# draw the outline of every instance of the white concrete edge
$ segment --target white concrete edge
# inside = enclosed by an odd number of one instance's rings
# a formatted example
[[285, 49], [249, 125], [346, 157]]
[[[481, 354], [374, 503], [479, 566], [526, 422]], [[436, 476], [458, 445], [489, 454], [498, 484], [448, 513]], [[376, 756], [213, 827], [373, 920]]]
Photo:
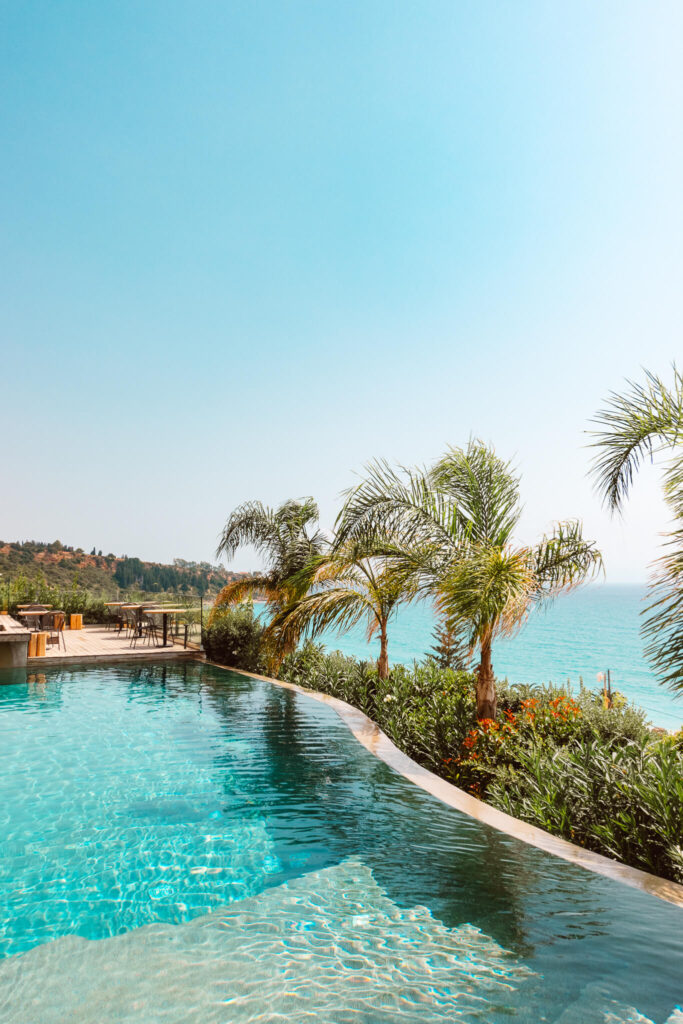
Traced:
[[109, 652], [93, 654], [83, 653], [55, 655], [49, 655], [28, 658], [26, 667], [32, 670], [39, 670], [43, 668], [55, 668], [61, 666], [73, 666], [83, 664], [95, 664], [124, 663], [132, 661], [196, 660], [197, 654], [197, 649], [177, 647], [168, 649], [160, 648], [143, 649], [137, 650], [133, 649], [129, 652], [121, 651], [114, 653]]
[[571, 843], [513, 817], [470, 795], [416, 763], [404, 753], [382, 732], [377, 724], [356, 708], [337, 698], [269, 677], [219, 664], [208, 659], [203, 659], [207, 664], [285, 688], [330, 706], [347, 726], [355, 738], [370, 752], [407, 779], [445, 804], [520, 841], [588, 870], [645, 892], [677, 906], [683, 907], [683, 885], [635, 868]]

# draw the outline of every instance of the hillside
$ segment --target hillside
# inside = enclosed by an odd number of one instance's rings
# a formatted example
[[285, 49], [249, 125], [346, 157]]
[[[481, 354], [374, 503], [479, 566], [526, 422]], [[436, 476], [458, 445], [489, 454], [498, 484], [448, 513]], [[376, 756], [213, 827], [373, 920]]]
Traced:
[[136, 557], [121, 556], [94, 550], [87, 554], [83, 549], [64, 546], [58, 541], [47, 543], [33, 541], [15, 542], [0, 542], [0, 587], [23, 576], [27, 580], [45, 579], [48, 584], [63, 587], [71, 587], [74, 581], [98, 597], [114, 599], [121, 590], [137, 589], [149, 593], [178, 591], [188, 595], [213, 596], [228, 582], [245, 574], [231, 572], [205, 562], [197, 563], [175, 558], [172, 565], [143, 561]]

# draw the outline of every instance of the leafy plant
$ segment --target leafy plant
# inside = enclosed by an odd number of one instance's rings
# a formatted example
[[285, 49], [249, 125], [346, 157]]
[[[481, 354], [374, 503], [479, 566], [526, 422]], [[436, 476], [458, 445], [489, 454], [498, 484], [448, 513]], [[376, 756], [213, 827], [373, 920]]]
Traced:
[[64, 611], [68, 615], [75, 613], [82, 614], [86, 623], [101, 623], [107, 619], [107, 609], [102, 598], [95, 597], [79, 584], [78, 575], [74, 575], [69, 587], [50, 585], [42, 574], [29, 579], [22, 574], [14, 578], [9, 589], [9, 613], [15, 617], [19, 612], [18, 605], [34, 603], [49, 605], [56, 610]]
[[614, 513], [620, 512], [632, 486], [634, 477], [643, 460], [661, 454], [668, 456], [664, 472], [663, 493], [673, 519], [663, 554], [655, 564], [650, 589], [651, 599], [643, 629], [647, 644], [646, 652], [663, 683], [678, 692], [683, 692], [683, 374], [673, 366], [673, 384], [669, 387], [657, 376], [647, 371], [643, 385], [628, 380], [626, 392], [611, 393], [606, 408], [599, 412], [595, 421], [600, 427], [593, 432], [593, 446], [598, 450], [592, 467], [596, 484], [606, 506]]
[[646, 746], [630, 743], [614, 746], [595, 738], [565, 747], [545, 747], [538, 745], [518, 754], [518, 765], [499, 768], [488, 790], [488, 801], [508, 813], [586, 847], [656, 874], [683, 882], [683, 754], [673, 744], [657, 743]]
[[642, 711], [625, 703], [606, 709], [601, 694], [583, 689], [575, 695], [564, 687], [514, 686], [498, 681], [501, 720], [477, 719], [472, 673], [440, 669], [433, 660], [411, 666], [394, 665], [386, 680], [379, 679], [376, 665], [357, 662], [337, 652], [327, 654], [322, 647], [309, 641], [283, 661], [280, 677], [310, 689], [331, 694], [365, 711], [396, 745], [424, 767], [515, 816], [596, 851], [675, 880], [682, 880], [683, 858], [679, 849], [683, 832], [683, 734], [655, 740]]
[[376, 665], [347, 657], [338, 652], [327, 654], [322, 646], [309, 641], [287, 657], [281, 667], [280, 678], [337, 697], [358, 708], [378, 723], [381, 728], [401, 749], [435, 771], [442, 769], [443, 760], [454, 747], [459, 745], [475, 719], [475, 705], [471, 674], [440, 669], [432, 662], [412, 666], [394, 665], [386, 679], [380, 679]]
[[236, 606], [220, 608], [212, 617], [202, 636], [204, 650], [210, 659], [226, 666], [259, 673], [265, 670], [267, 659], [267, 648], [264, 643], [264, 627], [254, 612], [253, 606], [249, 601]]
[[438, 668], [448, 668], [461, 671], [469, 671], [471, 661], [468, 643], [463, 635], [463, 631], [455, 626], [447, 620], [443, 620], [435, 626], [432, 634], [433, 644], [427, 656], [434, 661]]

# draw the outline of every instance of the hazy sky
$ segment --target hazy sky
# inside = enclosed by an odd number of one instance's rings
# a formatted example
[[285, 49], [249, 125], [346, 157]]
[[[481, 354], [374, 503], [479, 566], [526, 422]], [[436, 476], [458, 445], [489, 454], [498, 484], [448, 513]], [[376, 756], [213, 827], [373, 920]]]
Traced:
[[[604, 549], [610, 581], [642, 580], [665, 520], [655, 471], [642, 474], [623, 523], [614, 523], [600, 510], [588, 479], [585, 429], [607, 393], [643, 365], [664, 373], [681, 348], [683, 244], [683, 67], [680, 56], [683, 10], [679, 2], [471, 2], [423, 0], [113, 2], [7, 0], [0, 4], [0, 174], [1, 474], [0, 538], [50, 539], [153, 559], [212, 559], [221, 524], [233, 506], [253, 496], [274, 504], [289, 496], [316, 495], [325, 525], [332, 524], [340, 492], [372, 456], [422, 463], [476, 433], [516, 460], [523, 474], [524, 540], [560, 517], [579, 516]], [[247, 569], [254, 561], [247, 551], [234, 564]]]

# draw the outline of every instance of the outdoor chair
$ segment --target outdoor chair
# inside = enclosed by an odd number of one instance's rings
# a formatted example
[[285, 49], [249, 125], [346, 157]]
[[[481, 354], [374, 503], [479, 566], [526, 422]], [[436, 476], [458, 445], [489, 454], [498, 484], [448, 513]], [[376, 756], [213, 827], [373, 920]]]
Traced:
[[105, 626], [107, 630], [117, 629], [120, 633], [122, 626], [122, 615], [115, 609], [109, 608], [106, 613]]
[[160, 641], [160, 631], [161, 627], [159, 623], [155, 618], [153, 614], [150, 613], [145, 615], [143, 622], [143, 630], [146, 634], [151, 644], [152, 640], [156, 646]]
[[51, 622], [48, 627], [48, 635], [46, 639], [46, 645], [48, 646], [61, 643], [62, 647], [66, 652], [66, 647], [64, 635], [66, 616], [63, 611], [50, 613]]
[[156, 645], [158, 642], [158, 626], [151, 615], [145, 614], [142, 619], [142, 624], [141, 631], [138, 630], [137, 621], [134, 615], [135, 625], [131, 638], [130, 646], [135, 647], [138, 641], [151, 645], [153, 641]]
[[133, 640], [135, 638], [138, 632], [138, 619], [135, 610], [131, 609], [124, 610], [125, 620], [125, 626], [126, 638]]

